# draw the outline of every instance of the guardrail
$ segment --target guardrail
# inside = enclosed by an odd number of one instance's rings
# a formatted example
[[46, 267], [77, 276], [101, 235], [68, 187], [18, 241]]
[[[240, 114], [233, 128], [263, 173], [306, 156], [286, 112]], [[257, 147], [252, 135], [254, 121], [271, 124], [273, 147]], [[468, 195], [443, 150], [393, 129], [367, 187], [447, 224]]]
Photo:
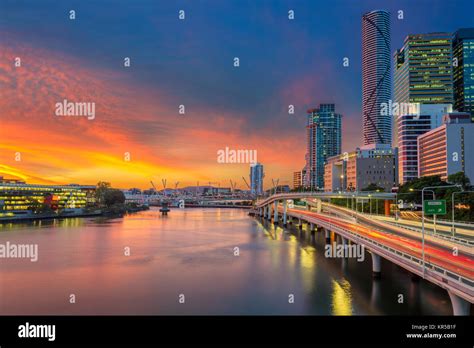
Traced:
[[317, 198], [362, 198], [369, 199], [367, 198], [376, 199], [374, 198], [383, 199], [387, 199], [391, 200], [395, 199], [395, 193], [387, 193], [379, 192], [381, 193], [371, 192], [359, 192], [355, 193], [347, 192], [336, 193], [330, 192], [294, 192], [292, 193], [283, 193], [275, 194], [266, 198], [256, 201], [255, 205], [258, 206], [264, 205], [277, 199], [284, 199], [316, 197]]
[[[339, 226], [324, 221], [314, 217], [308, 217], [303, 214], [290, 213], [290, 215], [326, 228], [340, 234], [347, 234], [353, 237], [349, 239], [354, 240], [360, 244], [361, 240], [370, 245], [380, 248], [386, 252], [397, 258], [402, 257], [405, 262], [410, 262], [412, 267], [416, 267], [419, 273], [422, 273], [422, 267], [423, 261], [419, 258], [388, 246], [361, 235], [355, 232]], [[454, 285], [448, 282], [452, 282], [459, 286], [466, 286], [469, 288], [467, 294], [468, 294], [470, 303], [473, 301], [474, 287], [474, 281], [461, 275], [440, 267], [425, 260], [425, 268], [442, 277], [441, 283], [448, 285]], [[466, 293], [463, 289], [456, 288], [463, 293]], [[392, 262], [399, 263], [396, 260]], [[382, 231], [375, 229], [378, 231], [383, 232]]]
[[[428, 235], [438, 238], [443, 239], [447, 241], [454, 242], [468, 246], [474, 246], [474, 240], [470, 240], [453, 236], [440, 234], [441, 233], [432, 233]], [[398, 223], [394, 221], [388, 221], [384, 220], [383, 222], [397, 227], [413, 231], [421, 234], [421, 229], [414, 227], [403, 225]], [[350, 211], [357, 216], [362, 216], [366, 218], [371, 218], [374, 214], [368, 214], [360, 212]], [[328, 206], [333, 209], [337, 211], [338, 210], [349, 209], [344, 207], [336, 206], [325, 203], [324, 206]]]
[[[437, 233], [431, 233], [430, 236], [435, 236], [438, 238], [444, 239], [446, 240], [455, 242], [469, 246], [474, 246], [474, 240], [469, 240], [452, 236], [445, 235]], [[421, 229], [409, 226], [399, 224], [399, 223], [389, 221], [385, 221], [385, 224], [386, 223], [397, 226], [397, 227], [407, 229], [416, 232], [421, 233]]]

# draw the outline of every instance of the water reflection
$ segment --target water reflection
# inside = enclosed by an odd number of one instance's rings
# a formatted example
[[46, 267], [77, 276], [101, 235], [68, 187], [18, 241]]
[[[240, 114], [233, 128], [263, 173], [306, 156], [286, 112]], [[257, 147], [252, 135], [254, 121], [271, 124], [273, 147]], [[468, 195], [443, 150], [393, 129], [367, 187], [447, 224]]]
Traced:
[[[162, 217], [155, 209], [115, 219], [96, 218], [55, 220], [0, 225], [0, 243], [38, 243], [40, 260], [36, 263], [10, 259], [0, 259], [0, 313], [5, 314], [305, 314], [328, 315], [385, 314], [450, 314], [450, 304], [444, 291], [423, 281], [413, 283], [408, 274], [387, 263], [382, 265], [383, 278], [376, 283], [372, 279], [370, 256], [363, 263], [353, 260], [329, 259], [324, 257], [325, 234], [320, 231], [313, 234], [294, 225], [286, 229], [247, 216], [246, 211], [231, 209], [173, 209], [168, 217]], [[179, 304], [176, 297], [181, 293], [186, 294], [186, 305]], [[67, 301], [71, 293], [76, 293], [77, 303], [73, 306]], [[395, 300], [400, 293], [405, 295], [405, 303], [401, 305]], [[288, 294], [295, 294], [295, 303], [288, 304]], [[130, 248], [130, 256], [124, 256], [124, 247]], [[239, 256], [234, 255], [234, 247], [239, 247]]]
[[340, 281], [333, 280], [332, 283], [333, 292], [332, 293], [332, 314], [337, 315], [345, 316], [353, 314], [352, 301], [351, 288], [350, 284], [347, 280], [343, 279]]

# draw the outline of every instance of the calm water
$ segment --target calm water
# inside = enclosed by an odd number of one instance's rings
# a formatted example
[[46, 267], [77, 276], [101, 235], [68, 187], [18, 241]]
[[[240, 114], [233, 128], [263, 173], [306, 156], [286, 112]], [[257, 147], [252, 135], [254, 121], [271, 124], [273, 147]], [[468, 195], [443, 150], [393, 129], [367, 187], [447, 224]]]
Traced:
[[[0, 314], [306, 314], [329, 315], [384, 314], [451, 314], [451, 306], [446, 292], [426, 282], [412, 282], [408, 273], [386, 261], [382, 266], [383, 278], [378, 281], [372, 280], [370, 255], [366, 255], [365, 262], [324, 258], [324, 236], [318, 232], [313, 239], [309, 233], [299, 233], [297, 229], [285, 230], [249, 217], [244, 210], [224, 209], [173, 209], [168, 217], [161, 217], [155, 209], [118, 219], [72, 219], [60, 221], [45, 221], [28, 224], [0, 224], [0, 243], [38, 244], [40, 258], [36, 263], [23, 259], [0, 259]], [[76, 294], [76, 304], [69, 304], [69, 294]], [[398, 304], [398, 294], [404, 295], [404, 304]], [[185, 303], [178, 303], [179, 294], [184, 294]], [[289, 294], [294, 294], [294, 304], [288, 303]], [[234, 256], [234, 247], [239, 247], [240, 256]], [[130, 256], [124, 256], [126, 246], [130, 248]]]

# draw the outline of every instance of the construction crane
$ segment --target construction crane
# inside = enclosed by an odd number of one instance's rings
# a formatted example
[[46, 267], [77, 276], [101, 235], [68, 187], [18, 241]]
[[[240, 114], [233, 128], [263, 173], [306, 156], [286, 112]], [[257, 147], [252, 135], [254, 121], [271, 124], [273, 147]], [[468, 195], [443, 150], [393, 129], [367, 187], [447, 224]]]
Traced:
[[277, 192], [277, 189], [279, 181], [279, 179], [276, 179], [276, 182], [273, 178], [272, 180], [272, 182], [274, 189], [274, 194], [278, 193]]
[[237, 183], [232, 181], [232, 179], [230, 179], [231, 191], [231, 197], [235, 196], [234, 195], [234, 191]]
[[179, 181], [175, 182], [175, 187], [174, 194], [177, 195], [178, 195], [177, 192], [177, 188], [179, 184]]
[[150, 181], [151, 184], [155, 191], [158, 192], [157, 188], [156, 187], [153, 182], [154, 181]]
[[162, 179], [162, 183], [164, 191], [164, 196], [166, 196], [166, 189], [167, 179]]
[[249, 189], [250, 191], [251, 189], [251, 187], [250, 186], [245, 178], [245, 177], [242, 176], [242, 178], [246, 185]]

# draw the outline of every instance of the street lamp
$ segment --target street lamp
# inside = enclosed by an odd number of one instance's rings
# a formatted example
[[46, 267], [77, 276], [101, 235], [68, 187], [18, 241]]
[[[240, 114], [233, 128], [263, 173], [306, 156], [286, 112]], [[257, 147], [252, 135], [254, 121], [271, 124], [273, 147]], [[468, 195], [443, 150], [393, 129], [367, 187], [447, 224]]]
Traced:
[[454, 195], [457, 193], [473, 193], [474, 191], [463, 191], [459, 192], [453, 192], [452, 195], [452, 202], [451, 200], [452, 206], [452, 230], [453, 238], [455, 234], [454, 217], [454, 212], [455, 208], [454, 199]]
[[[423, 204], [423, 200], [424, 194], [423, 192], [425, 188], [422, 189], [422, 190], [410, 188], [409, 191], [412, 192], [422, 192], [422, 206]], [[437, 199], [436, 198], [434, 190], [425, 190], [433, 195], [433, 200]], [[435, 214], [433, 219], [434, 227], [434, 233], [436, 233], [436, 216]], [[408, 193], [402, 193], [399, 195], [404, 194], [410, 194]], [[423, 206], [422, 209], [423, 211]]]
[[368, 198], [369, 204], [369, 214], [372, 215], [372, 210], [371, 199], [372, 195], [370, 194], [368, 194], [369, 200]]
[[[461, 187], [462, 189], [462, 186], [458, 184], [454, 184], [456, 185], [449, 185], [437, 186], [425, 187], [421, 190], [422, 192], [422, 263], [423, 279], [425, 276], [425, 241], [424, 236], [425, 232], [424, 227], [424, 191], [427, 189], [447, 188], [452, 187]], [[433, 190], [428, 190], [433, 193], [433, 197], [435, 195]], [[435, 220], [434, 218], [434, 222], [435, 224]]]
[[[398, 200], [398, 196], [401, 195], [405, 195], [412, 194], [408, 192], [406, 193], [400, 193], [396, 192], [395, 195], [395, 200], [397, 208], [395, 216], [395, 220], [398, 220], [398, 211], [399, 209], [398, 204], [399, 204]], [[412, 191], [414, 190], [410, 188], [410, 191]], [[403, 204], [403, 201], [402, 202]]]

